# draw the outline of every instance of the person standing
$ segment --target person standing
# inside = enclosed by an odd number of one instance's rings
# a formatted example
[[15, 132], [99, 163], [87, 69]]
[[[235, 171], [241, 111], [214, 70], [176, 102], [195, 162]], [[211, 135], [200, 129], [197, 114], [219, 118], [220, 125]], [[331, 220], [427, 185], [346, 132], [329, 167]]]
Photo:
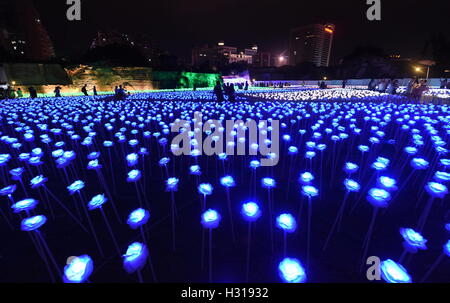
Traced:
[[224, 101], [224, 97], [222, 87], [220, 81], [218, 81], [217, 80], [216, 85], [214, 88], [214, 93], [216, 96], [218, 102], [220, 102]]
[[235, 102], [236, 101], [235, 96], [235, 87], [233, 83], [231, 83], [229, 87], [229, 93], [228, 97], [229, 96], [228, 100], [232, 102]]
[[18, 98], [23, 98], [23, 93], [21, 89], [22, 88], [18, 88], [17, 93]]
[[82, 88], [81, 91], [85, 96], [88, 96], [87, 87], [86, 83]]
[[98, 96], [98, 94], [96, 86], [93, 86], [93, 92], [94, 96]]
[[61, 98], [61, 87], [57, 86], [54, 91], [55, 95], [55, 97], [59, 98], [60, 96]]
[[5, 92], [5, 98], [7, 101], [10, 97], [10, 90], [11, 90], [10, 86], [7, 86]]
[[35, 88], [33, 87], [29, 87], [28, 91], [29, 89], [29, 92], [30, 98], [33, 99], [37, 98], [37, 92]]
[[11, 99], [15, 99], [16, 95], [16, 90], [15, 92], [14, 88], [10, 87], [9, 94], [9, 98]]

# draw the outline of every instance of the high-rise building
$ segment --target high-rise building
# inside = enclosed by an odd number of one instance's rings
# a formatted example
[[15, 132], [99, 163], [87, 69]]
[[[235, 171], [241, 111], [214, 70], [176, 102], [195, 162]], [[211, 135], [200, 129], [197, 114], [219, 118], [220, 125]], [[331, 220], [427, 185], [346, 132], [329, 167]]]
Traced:
[[55, 56], [53, 45], [36, 9], [32, 0], [0, 0], [0, 46], [5, 52], [14, 57], [21, 57], [33, 60], [49, 60]]
[[289, 65], [295, 65], [306, 62], [314, 63], [317, 67], [329, 66], [333, 39], [335, 28], [335, 26], [331, 24], [314, 24], [310, 25], [304, 26], [298, 28], [292, 29], [290, 34], [289, 53]]
[[[192, 65], [197, 66], [204, 66], [206, 65], [213, 69], [222, 67], [227, 64], [233, 63], [244, 62], [252, 66], [259, 55], [258, 48], [255, 44], [251, 48], [247, 48], [242, 50], [238, 50], [238, 48], [233, 46], [227, 46], [223, 41], [219, 41], [215, 46], [204, 45], [200, 47], [195, 47], [192, 51]], [[259, 57], [257, 62], [261, 61]]]

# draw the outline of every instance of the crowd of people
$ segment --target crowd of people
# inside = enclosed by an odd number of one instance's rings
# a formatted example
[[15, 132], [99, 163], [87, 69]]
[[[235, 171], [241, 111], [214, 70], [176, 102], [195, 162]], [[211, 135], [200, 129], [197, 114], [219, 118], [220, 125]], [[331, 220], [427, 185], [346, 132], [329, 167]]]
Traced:
[[[396, 79], [389, 79], [391, 80], [386, 79], [378, 80], [372, 79], [368, 85], [368, 89], [373, 91], [377, 91], [381, 93], [398, 94], [399, 85], [399, 81]], [[410, 79], [403, 93], [406, 96], [408, 96], [414, 99], [419, 99], [422, 97], [423, 93], [429, 90], [428, 81], [424, 79], [420, 80], [416, 77], [411, 79]], [[446, 88], [446, 86], [443, 87]]]
[[124, 100], [127, 96], [128, 94], [125, 88], [121, 85], [117, 86], [116, 85], [114, 92], [114, 96], [116, 100]]
[[[223, 83], [218, 80], [214, 88], [214, 93], [218, 101], [224, 101], [226, 96], [228, 101], [235, 101], [236, 85], [239, 90], [248, 90], [249, 86], [249, 82], [235, 84], [231, 83]], [[382, 93], [394, 94], [398, 94], [400, 85], [398, 79], [380, 79], [382, 80], [371, 79], [368, 85], [368, 89]], [[419, 99], [422, 97], [423, 93], [429, 90], [427, 80], [420, 80], [416, 77], [409, 81], [403, 94], [414, 99]], [[10, 86], [0, 86], [0, 99], [6, 99], [23, 98], [24, 94], [21, 88], [17, 88], [17, 90]], [[114, 92], [114, 98], [118, 100], [122, 100], [126, 98], [128, 94], [127, 90], [121, 85], [115, 87]], [[282, 88], [290, 84], [281, 82], [277, 84], [271, 83], [266, 84], [262, 83], [258, 84], [260, 86], [278, 87]], [[440, 83], [440, 89], [450, 89], [450, 81], [447, 79], [442, 79]], [[37, 90], [33, 87], [28, 88], [29, 97], [33, 99], [38, 97]], [[54, 90], [54, 97], [62, 97], [62, 89], [60, 86], [56, 86]], [[81, 89], [81, 93], [85, 96], [89, 96], [89, 91], [86, 83]], [[325, 81], [319, 81], [317, 84], [320, 89], [327, 89], [328, 87]], [[92, 90], [92, 96], [98, 96], [97, 88], [93, 85]], [[347, 80], [343, 80], [342, 84], [342, 88], [346, 88]], [[195, 85], [193, 91], [195, 91], [197, 87]]]
[[447, 79], [442, 79], [441, 82], [440, 89], [450, 89], [450, 81]]
[[[227, 100], [232, 102], [236, 101], [235, 96], [235, 85], [232, 83], [225, 83], [222, 85], [220, 81], [217, 81], [215, 86], [214, 89], [214, 93], [216, 96], [217, 101], [221, 102], [225, 100], [224, 95], [228, 96], [227, 97]], [[246, 85], [244, 83], [243, 89], [245, 86], [247, 90], [248, 88], [248, 82]]]
[[415, 99], [419, 99], [422, 97], [423, 93], [429, 90], [429, 89], [427, 85], [427, 80], [419, 80], [418, 78], [414, 78], [409, 81], [405, 91], [405, 95], [410, 96]]
[[377, 91], [381, 93], [396, 94], [397, 94], [399, 86], [399, 81], [396, 79], [383, 79], [379, 80], [371, 79], [371, 80], [368, 85], [368, 89], [373, 91]]
[[259, 83], [255, 83], [254, 86], [259, 87], [266, 87], [281, 88], [288, 87], [292, 85], [288, 82], [257, 82]]
[[0, 88], [0, 99], [7, 99], [22, 98], [23, 96], [23, 92], [20, 87], [16, 90], [13, 88], [9, 86], [5, 87], [7, 88], [1, 87]]

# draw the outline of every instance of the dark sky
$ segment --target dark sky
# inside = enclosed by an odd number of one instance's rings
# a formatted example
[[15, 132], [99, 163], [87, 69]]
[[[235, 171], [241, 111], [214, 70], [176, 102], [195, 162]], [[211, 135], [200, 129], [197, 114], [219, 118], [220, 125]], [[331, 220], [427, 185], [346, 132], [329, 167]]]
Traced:
[[404, 57], [416, 57], [423, 47], [426, 39], [434, 32], [443, 32], [450, 38], [450, 0], [382, 0], [382, 20], [370, 22], [366, 18], [367, 0], [315, 0], [311, 1], [295, 0], [288, 1], [276, 0], [182, 0], [82, 0], [82, 21], [69, 22], [66, 18], [66, 0], [36, 0], [38, 8], [52, 38], [59, 54], [79, 54], [88, 48], [97, 30], [102, 29], [113, 29], [131, 34], [144, 33], [150, 36], [157, 47], [170, 51], [182, 57], [189, 58], [191, 47], [208, 42], [213, 44], [222, 39], [229, 45], [245, 47], [255, 43], [263, 50], [279, 54], [287, 48], [290, 28], [316, 22], [330, 22], [336, 24], [335, 42], [331, 59], [336, 62], [359, 45], [376, 45], [382, 47], [388, 53], [399, 53]]

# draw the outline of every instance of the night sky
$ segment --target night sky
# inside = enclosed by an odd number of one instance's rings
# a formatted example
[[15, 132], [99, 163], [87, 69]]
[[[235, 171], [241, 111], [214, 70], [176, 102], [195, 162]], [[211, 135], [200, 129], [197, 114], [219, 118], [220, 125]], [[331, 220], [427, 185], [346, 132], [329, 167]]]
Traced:
[[347, 0], [343, 1], [319, 0], [314, 1], [250, 0], [229, 0], [225, 1], [201, 0], [170, 0], [156, 1], [128, 0], [124, 1], [112, 0], [82, 0], [82, 21], [69, 22], [66, 18], [67, 5], [65, 0], [38, 0], [37, 6], [54, 42], [58, 55], [76, 55], [86, 51], [98, 30], [117, 30], [131, 34], [144, 33], [150, 36], [156, 47], [168, 51], [189, 60], [191, 47], [205, 43], [214, 43], [222, 39], [229, 45], [244, 47], [250, 46], [255, 43], [264, 51], [269, 51], [277, 55], [287, 49], [289, 30], [294, 27], [316, 22], [331, 22], [337, 26], [332, 57], [334, 63], [352, 51], [357, 45], [375, 45], [381, 47], [388, 53], [398, 53], [405, 57], [417, 57], [431, 34], [441, 31], [450, 38], [450, 1], [434, 0], [388, 0], [382, 0], [382, 20], [369, 22], [366, 18], [367, 0]]

